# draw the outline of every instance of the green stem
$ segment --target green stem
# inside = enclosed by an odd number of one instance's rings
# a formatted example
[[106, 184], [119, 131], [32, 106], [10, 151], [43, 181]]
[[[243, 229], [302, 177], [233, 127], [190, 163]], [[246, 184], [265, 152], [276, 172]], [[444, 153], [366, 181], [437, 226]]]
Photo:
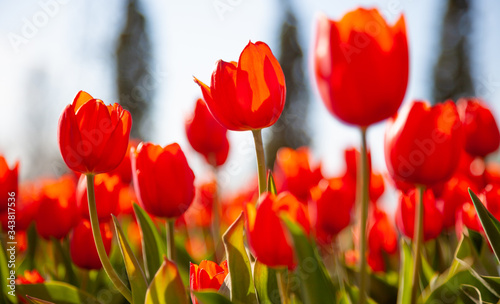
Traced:
[[261, 195], [265, 192], [267, 187], [266, 174], [265, 156], [264, 151], [264, 147], [262, 138], [261, 129], [256, 130], [252, 130], [253, 135], [254, 139], [257, 159], [258, 172], [259, 194]]
[[87, 185], [87, 189], [90, 219], [93, 235], [99, 258], [103, 266], [103, 268], [113, 284], [118, 290], [126, 299], [128, 302], [132, 303], [132, 299], [131, 292], [118, 276], [110, 262], [106, 252], [101, 234], [97, 212], [96, 204], [95, 200], [94, 179], [94, 174], [86, 174]]
[[167, 247], [167, 258], [172, 261], [176, 260], [175, 259], [175, 245], [174, 232], [175, 218], [167, 219], [166, 229]]
[[288, 304], [289, 302], [287, 289], [286, 272], [286, 268], [282, 269], [276, 269], [277, 282], [280, 296], [282, 304]]
[[367, 141], [366, 136], [367, 130], [364, 126], [361, 130], [361, 182], [361, 207], [360, 214], [361, 212], [360, 231], [360, 254], [359, 258], [360, 262], [360, 292], [359, 303], [364, 304], [367, 299], [367, 290], [368, 292], [367, 283], [367, 260], [366, 256], [367, 248], [367, 225], [369, 202], [369, 174], [367, 146]]
[[341, 262], [341, 258], [342, 252], [340, 249], [340, 242], [338, 238], [339, 237], [336, 237], [332, 245], [332, 252], [334, 260], [334, 273], [336, 272], [338, 278], [339, 284], [339, 286], [342, 292], [345, 292], [344, 277], [345, 279], [343, 267]]
[[222, 213], [220, 202], [219, 189], [218, 178], [218, 174], [217, 167], [213, 166], [214, 181], [215, 185], [215, 190], [213, 194], [212, 207], [212, 224], [211, 226], [215, 258], [215, 260], [219, 263], [222, 258], [223, 254], [222, 250], [218, 250], [223, 248], [220, 246], [221, 240], [220, 229]]
[[413, 274], [412, 283], [411, 302], [412, 304], [417, 303], [417, 297], [418, 289], [420, 285], [419, 281], [419, 277], [421, 260], [421, 249], [423, 234], [423, 220], [424, 208], [423, 199], [425, 188], [426, 187], [422, 185], [417, 185], [418, 193], [417, 203], [415, 216], [414, 237], [413, 241], [414, 255], [414, 259]]

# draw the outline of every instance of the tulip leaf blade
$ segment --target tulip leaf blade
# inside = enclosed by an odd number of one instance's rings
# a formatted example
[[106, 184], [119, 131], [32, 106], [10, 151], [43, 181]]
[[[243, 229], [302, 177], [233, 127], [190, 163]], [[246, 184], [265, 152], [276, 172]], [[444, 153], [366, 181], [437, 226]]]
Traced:
[[397, 300], [397, 304], [406, 304], [411, 303], [412, 282], [413, 268], [413, 260], [410, 246], [406, 242], [403, 238], [401, 241], [401, 261], [399, 283], [399, 288]]
[[267, 183], [267, 191], [275, 195], [277, 194], [277, 191], [275, 183], [274, 178], [271, 171], [269, 170], [268, 174]]
[[39, 299], [34, 297], [28, 296], [26, 296], [30, 303], [35, 304], [57, 304], [55, 303]]
[[454, 260], [448, 271], [436, 277], [432, 282], [422, 293], [421, 297], [422, 303], [434, 303], [442, 300], [443, 294], [446, 294], [450, 303], [454, 303], [460, 301], [467, 303], [471, 301], [471, 292], [470, 288], [465, 287], [466, 291], [463, 290], [465, 285], [474, 286], [481, 298], [486, 302], [497, 303], [500, 299], [500, 295], [497, 291], [496, 282], [492, 282], [479, 274], [472, 268], [480, 261], [473, 255], [477, 255], [475, 246], [468, 236], [463, 235], [456, 249]]
[[336, 291], [331, 281], [327, 275], [325, 267], [315, 250], [315, 246], [300, 226], [285, 215], [282, 215], [281, 218], [292, 238], [294, 246], [293, 246], [297, 257], [298, 263], [295, 273], [306, 273], [307, 276], [301, 275], [297, 275], [301, 290], [302, 299], [304, 304], [323, 303], [326, 301], [330, 301], [335, 304], [336, 298]]
[[280, 304], [281, 302], [278, 286], [276, 272], [273, 268], [268, 267], [257, 260], [254, 265], [254, 283], [259, 303], [265, 303]]
[[44, 303], [49, 303], [51, 302], [59, 304], [68, 304], [91, 303], [100, 303], [94, 296], [67, 283], [55, 281], [51, 281], [40, 284], [21, 284], [16, 286], [16, 295], [20, 295], [25, 298], [28, 296], [45, 301]]
[[142, 248], [146, 275], [149, 283], [163, 262], [162, 256], [166, 253], [165, 245], [161, 238], [159, 233], [154, 224], [151, 218], [144, 209], [141, 208], [138, 204], [134, 203], [133, 206], [136, 217], [141, 230], [141, 234]]
[[242, 212], [239, 217], [235, 220], [224, 234], [223, 237], [223, 243], [225, 248], [231, 283], [231, 291], [230, 289], [231, 300], [235, 302], [250, 303], [257, 303], [257, 299], [254, 288], [251, 269], [251, 265], [244, 244], [243, 235], [244, 237], [244, 217]]
[[165, 258], [162, 264], [156, 273], [146, 293], [145, 304], [165, 304], [167, 303], [188, 304], [187, 294], [177, 267], [175, 263]]
[[193, 292], [197, 299], [200, 304], [232, 304], [234, 303], [224, 296], [216, 292], [212, 291], [195, 291]]
[[131, 288], [133, 304], [145, 303], [144, 302], [145, 297], [148, 286], [147, 280], [142, 268], [134, 254], [129, 243], [128, 243], [122, 230], [120, 224], [115, 216], [113, 216], [113, 220], [115, 227], [116, 234], [119, 245], [120, 251], [121, 251]]
[[469, 189], [469, 194], [471, 198], [475, 208], [478, 216], [483, 227], [488, 240], [497, 258], [497, 261], [500, 261], [500, 222], [489, 212], [481, 201], [471, 189]]
[[[9, 269], [10, 269], [9, 265], [11, 264], [7, 262], [7, 256], [6, 252], [3, 247], [3, 245], [0, 241], [0, 265], [2, 265], [0, 268], [0, 290], [1, 294], [0, 295], [0, 299], [5, 300], [3, 301], [7, 302], [6, 299], [8, 296], [9, 289], [7, 286], [11, 284], [7, 282], [10, 275]], [[12, 296], [13, 300], [17, 302], [17, 298]]]

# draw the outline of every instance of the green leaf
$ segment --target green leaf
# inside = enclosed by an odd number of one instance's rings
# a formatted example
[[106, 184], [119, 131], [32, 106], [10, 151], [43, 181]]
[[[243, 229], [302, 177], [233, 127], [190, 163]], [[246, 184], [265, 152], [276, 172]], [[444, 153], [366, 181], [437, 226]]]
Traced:
[[[350, 299], [352, 303], [359, 303], [359, 290], [357, 286], [353, 285], [346, 284], [345, 287], [346, 291], [349, 295]], [[368, 298], [367, 301], [368, 304], [376, 304], [377, 302], [370, 298]]]
[[243, 235], [244, 237], [244, 222], [243, 211], [239, 217], [235, 220], [224, 234], [223, 237], [223, 241], [225, 248], [231, 283], [231, 300], [236, 302], [249, 303], [257, 303], [257, 299], [254, 288], [250, 262], [244, 244]]
[[51, 281], [41, 284], [22, 284], [16, 286], [16, 294], [25, 297], [26, 295], [59, 304], [101, 303], [96, 298], [86, 292], [66, 283], [62, 282]]
[[491, 245], [496, 256], [498, 261], [500, 261], [500, 223], [486, 208], [473, 191], [470, 189], [468, 190], [477, 213], [489, 242]]
[[138, 205], [134, 202], [133, 206], [136, 217], [141, 230], [142, 248], [146, 275], [148, 279], [149, 283], [163, 262], [162, 257], [166, 252], [166, 248], [157, 229], [149, 215]]
[[274, 180], [271, 170], [268, 171], [267, 187], [267, 191], [275, 195], [277, 194], [276, 186]]
[[216, 292], [212, 291], [195, 291], [192, 293], [194, 293], [199, 303], [204, 304], [234, 304], [231, 301], [222, 295]]
[[480, 291], [474, 286], [465, 284], [461, 286], [462, 294], [465, 296], [461, 298], [465, 301], [463, 302], [471, 303], [482, 304], [483, 303]]
[[297, 278], [301, 287], [302, 295], [302, 299], [305, 304], [322, 303], [335, 303], [336, 300], [335, 289], [331, 281], [327, 275], [325, 267], [315, 250], [315, 245], [313, 244], [300, 226], [284, 215], [281, 218], [291, 235], [293, 242], [298, 264], [295, 274], [297, 274]]
[[119, 245], [123, 258], [129, 282], [131, 287], [132, 297], [133, 304], [143, 304], [148, 286], [146, 278], [142, 269], [139, 263], [126, 239], [120, 226], [120, 224], [115, 216], [113, 216], [113, 220]]
[[402, 238], [401, 243], [401, 257], [399, 285], [398, 297], [397, 302], [399, 304], [406, 304], [411, 302], [412, 283], [413, 269], [413, 261], [410, 247]]
[[254, 282], [255, 288], [257, 292], [259, 303], [265, 303], [280, 304], [281, 302], [277, 281], [277, 275], [276, 270], [268, 267], [257, 260], [254, 265]]
[[[17, 303], [17, 300], [15, 296], [13, 297], [7, 294], [10, 290], [10, 288], [8, 288], [9, 283], [8, 283], [10, 275], [10, 270], [15, 270], [9, 267], [9, 265], [16, 265], [8, 263], [7, 260], [6, 252], [3, 247], [2, 242], [0, 242], [0, 265], [2, 265], [0, 268], [0, 299], [1, 299], [6, 302], [7, 300], [5, 299], [10, 298]], [[14, 276], [15, 278], [15, 273]]]
[[443, 300], [443, 295], [446, 295], [446, 299], [451, 303], [455, 303], [459, 300], [462, 293], [462, 285], [469, 285], [476, 287], [484, 300], [495, 303], [500, 299], [491, 288], [486, 281], [475, 275], [471, 269], [468, 270], [459, 271], [450, 277], [449, 278], [447, 273], [442, 275], [436, 280], [440, 281], [435, 285], [433, 290], [426, 289], [422, 294], [423, 299], [423, 303], [439, 303]]
[[145, 304], [188, 304], [187, 294], [176, 265], [174, 262], [170, 261], [165, 258], [163, 263], [155, 275], [147, 291], [146, 296]]

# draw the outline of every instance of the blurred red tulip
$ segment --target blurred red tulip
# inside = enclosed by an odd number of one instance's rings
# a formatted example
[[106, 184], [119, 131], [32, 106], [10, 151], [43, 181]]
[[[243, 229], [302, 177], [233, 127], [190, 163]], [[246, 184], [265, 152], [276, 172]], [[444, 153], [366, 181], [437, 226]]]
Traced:
[[369, 250], [368, 253], [367, 258], [367, 262], [373, 272], [384, 272], [386, 268], [384, 258], [382, 253], [378, 251], [373, 251]]
[[43, 186], [41, 190], [39, 207], [35, 219], [37, 232], [45, 239], [52, 237], [59, 239], [63, 239], [79, 221], [79, 213], [77, 209], [75, 196], [76, 186], [74, 179], [70, 175], [65, 175], [57, 180], [48, 182]]
[[486, 166], [484, 174], [484, 179], [486, 184], [500, 184], [500, 164], [492, 162], [493, 163], [490, 163], [486, 164]]
[[[40, 200], [40, 191], [34, 183], [25, 183], [20, 185], [18, 194], [16, 194], [15, 217], [15, 230], [18, 232], [26, 230], [33, 221], [37, 213]], [[2, 229], [7, 232], [8, 228], [8, 210], [6, 210], [2, 213], [0, 213], [0, 221], [2, 225]]]
[[237, 63], [218, 60], [217, 66], [212, 75], [210, 87], [195, 78], [195, 82], [201, 87], [204, 98], [210, 111], [220, 124], [230, 130], [239, 131], [262, 129], [273, 125], [282, 113], [285, 103], [286, 91], [284, 75], [279, 63], [265, 43], [259, 41], [254, 44], [249, 42], [242, 52]]
[[484, 231], [481, 224], [478, 216], [475, 210], [474, 206], [471, 202], [467, 202], [462, 205], [462, 207], [457, 214], [457, 224], [456, 229], [457, 231], [457, 235], [461, 237], [462, 233], [463, 226], [478, 232], [482, 232]]
[[204, 260], [198, 265], [191, 263], [190, 262], [189, 281], [191, 293], [191, 296], [193, 304], [197, 304], [199, 303], [193, 293], [193, 291], [199, 291], [209, 289], [213, 290], [218, 291], [228, 273], [227, 261], [223, 261], [219, 266], [217, 263], [207, 260]]
[[291, 194], [287, 192], [283, 192], [277, 197], [269, 193], [262, 195], [259, 199], [260, 202], [257, 208], [252, 204], [246, 204], [245, 215], [246, 233], [250, 249], [254, 256], [262, 263], [270, 267], [287, 267], [291, 270], [295, 268], [296, 262], [292, 246], [279, 218], [281, 213], [287, 214], [291, 219], [295, 221], [304, 229], [306, 233], [309, 233], [309, 223], [304, 206]]
[[493, 185], [491, 184], [484, 189], [484, 202], [487, 208], [491, 213], [497, 220], [500, 220], [500, 185], [496, 184]]
[[320, 167], [319, 165], [312, 167], [310, 163], [311, 157], [309, 149], [306, 147], [302, 147], [295, 150], [286, 147], [281, 149], [277, 152], [276, 159], [273, 173], [278, 193], [285, 191], [288, 191], [303, 203], [307, 203], [310, 196], [310, 189], [318, 184], [319, 181], [323, 178]]
[[122, 185], [122, 187], [120, 187], [119, 196], [118, 210], [117, 213], [120, 214], [133, 214], [134, 212], [133, 207], [133, 203], [137, 202], [138, 201], [136, 196], [135, 193], [133, 185], [129, 184], [130, 185]]
[[335, 116], [346, 123], [364, 127], [385, 119], [395, 114], [402, 102], [407, 88], [409, 68], [408, 48], [405, 21], [402, 15], [394, 26], [389, 26], [376, 8], [370, 10], [359, 8], [348, 13], [339, 21], [330, 20], [325, 16], [320, 16], [317, 23], [316, 37], [314, 49], [314, 59], [316, 80], [321, 97], [328, 110]]
[[118, 167], [109, 172], [109, 175], [118, 175], [123, 184], [130, 184], [132, 181], [132, 169], [131, 165], [130, 152], [131, 148], [137, 148], [139, 141], [135, 139], [131, 139], [129, 142], [124, 158], [118, 166]]
[[334, 240], [335, 236], [350, 224], [351, 218], [351, 214], [355, 201], [355, 193], [340, 179], [336, 178], [328, 180], [322, 180], [319, 185], [311, 190], [311, 199], [309, 203], [309, 214], [312, 226], [315, 232], [317, 240], [322, 243], [327, 244]]
[[69, 104], [64, 110], [59, 120], [58, 133], [59, 148], [66, 165], [73, 170], [85, 174], [89, 173], [94, 174], [108, 172], [116, 168], [122, 161], [127, 149], [132, 122], [130, 113], [117, 104], [106, 106], [103, 101], [95, 99], [86, 92], [80, 91], [75, 98], [72, 104]]
[[[345, 184], [349, 184], [353, 192], [353, 196], [355, 196], [356, 187], [358, 170], [357, 164], [359, 163], [359, 159], [361, 155], [359, 151], [355, 148], [349, 148], [344, 151], [344, 155], [346, 164], [346, 170], [344, 175], [342, 179]], [[385, 186], [384, 179], [381, 174], [373, 171], [371, 165], [371, 154], [368, 150], [368, 163], [370, 175], [369, 179], [370, 181], [369, 193], [371, 202], [376, 202], [383, 194], [385, 190]]]
[[[70, 244], [70, 253], [72, 261], [79, 267], [90, 270], [97, 270], [103, 268], [97, 252], [90, 222], [83, 218], [80, 223], [75, 227], [71, 235]], [[108, 223], [100, 223], [100, 230], [102, 237], [105, 250], [108, 255], [110, 254], [113, 235]]]
[[181, 215], [188, 209], [192, 202], [195, 194], [194, 181], [195, 176], [189, 165], [183, 152], [177, 143], [171, 144], [164, 147], [150, 143], [141, 143], [136, 149], [132, 149], [131, 153], [133, 178], [135, 190], [138, 200], [146, 211], [156, 216], [166, 218], [175, 218]]
[[194, 150], [203, 155], [208, 163], [215, 166], [219, 166], [225, 163], [229, 152], [229, 142], [227, 136], [227, 129], [223, 126], [213, 117], [204, 101], [201, 98], [197, 100], [194, 115], [186, 122], [185, 126], [187, 138]]
[[[100, 221], [109, 221], [112, 214], [117, 215], [120, 191], [124, 187], [120, 181], [119, 176], [115, 175], [111, 176], [105, 173], [97, 175], [95, 177], [94, 185], [97, 214]], [[78, 185], [76, 195], [78, 209], [81, 217], [90, 220], [87, 192], [87, 179], [85, 175], [81, 175]]]
[[42, 277], [38, 271], [34, 269], [35, 270], [25, 270], [23, 274], [19, 274], [16, 280], [16, 284], [35, 284], [44, 283], [45, 281], [46, 280]]
[[228, 227], [236, 220], [244, 209], [247, 203], [255, 203], [259, 196], [258, 187], [256, 183], [243, 189], [234, 194], [227, 195], [223, 198], [221, 202], [222, 212], [222, 217], [221, 219], [223, 224]]
[[[423, 241], [431, 240], [439, 236], [443, 228], [443, 213], [436, 206], [435, 198], [432, 190], [428, 189], [424, 192], [423, 205], [424, 203], [423, 224]], [[417, 190], [414, 189], [407, 194], [401, 193], [398, 206], [396, 213], [396, 224], [400, 231], [409, 238], [413, 239], [414, 233], [415, 213]]]
[[444, 184], [444, 188], [438, 200], [438, 204], [441, 203], [443, 212], [443, 225], [445, 229], [454, 227], [456, 219], [456, 215], [457, 211], [461, 208], [464, 203], [470, 201], [470, 197], [468, 191], [469, 187], [472, 187], [475, 192], [476, 190], [470, 181], [464, 177], [459, 175], [452, 178]]
[[213, 201], [215, 197], [217, 189], [217, 185], [215, 181], [212, 181], [201, 185], [196, 188], [196, 194], [193, 202], [183, 215], [178, 218], [177, 222], [178, 224], [187, 225], [187, 224], [192, 225], [199, 227], [209, 228], [212, 222], [212, 211]]
[[18, 198], [18, 170], [19, 164], [18, 162], [10, 169], [5, 158], [1, 154], [0, 156], [0, 213], [6, 210], [10, 207], [15, 206], [16, 201]]
[[391, 223], [386, 213], [382, 210], [375, 206], [374, 205], [370, 220], [371, 224], [368, 233], [368, 245], [369, 251], [378, 252], [385, 252], [389, 254], [396, 253], [398, 246], [398, 236], [394, 226]]
[[500, 132], [494, 116], [490, 110], [482, 100], [475, 98], [462, 98], [457, 101], [457, 108], [464, 127], [465, 135], [465, 150], [471, 155], [483, 157], [497, 150], [500, 145]]
[[389, 173], [394, 179], [414, 184], [431, 185], [448, 180], [453, 174], [458, 165], [463, 145], [464, 138], [461, 123], [454, 103], [450, 101], [430, 107], [426, 102], [416, 101], [406, 105], [396, 116], [390, 120], [385, 136], [385, 157]]

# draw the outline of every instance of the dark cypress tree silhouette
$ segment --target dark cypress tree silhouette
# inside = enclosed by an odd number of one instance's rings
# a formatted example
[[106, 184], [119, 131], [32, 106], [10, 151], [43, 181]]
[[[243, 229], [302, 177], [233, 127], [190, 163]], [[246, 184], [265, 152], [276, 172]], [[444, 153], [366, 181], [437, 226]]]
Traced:
[[131, 113], [133, 120], [133, 124], [131, 132], [131, 137], [145, 139], [147, 133], [141, 131], [145, 122], [144, 119], [148, 113], [148, 109], [154, 94], [154, 80], [149, 72], [152, 61], [150, 40], [146, 28], [146, 18], [140, 11], [136, 0], [129, 0], [127, 8], [127, 18], [126, 23], [121, 33], [116, 51], [117, 69], [117, 87], [120, 104]]
[[310, 144], [310, 138], [308, 134], [306, 120], [309, 103], [307, 81], [304, 75], [304, 57], [298, 40], [297, 21], [289, 0], [282, 0], [281, 3], [284, 8], [284, 12], [283, 23], [281, 27], [281, 37], [279, 61], [285, 75], [287, 92], [285, 108], [280, 118], [271, 129], [272, 133], [270, 139], [266, 145], [266, 160], [268, 168], [273, 168], [277, 150], [282, 147], [287, 147], [296, 148]]
[[450, 99], [454, 101], [461, 97], [474, 95], [474, 87], [473, 80], [471, 76], [469, 54], [470, 56], [470, 45], [468, 42], [468, 37], [470, 33], [471, 16], [470, 9], [471, 2], [468, 0], [448, 0], [441, 33], [440, 54], [434, 69], [433, 103], [440, 102]]

